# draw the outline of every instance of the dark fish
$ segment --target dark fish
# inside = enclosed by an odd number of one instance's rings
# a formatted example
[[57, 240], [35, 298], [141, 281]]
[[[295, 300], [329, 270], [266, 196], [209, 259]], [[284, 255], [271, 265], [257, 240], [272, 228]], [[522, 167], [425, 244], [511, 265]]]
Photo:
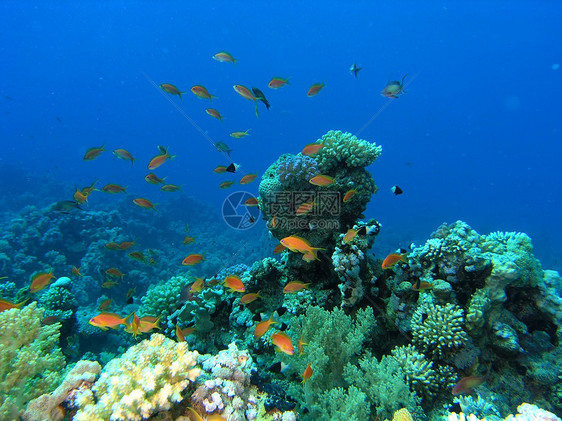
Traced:
[[358, 67], [355, 62], [350, 68], [349, 70], [357, 79], [357, 75], [360, 70], [362, 70], [362, 68]]
[[257, 88], [253, 87], [252, 86], [252, 91], [256, 98], [262, 102], [263, 102], [267, 109], [271, 108], [270, 107], [270, 104], [261, 90]]
[[70, 213], [73, 209], [83, 210], [83, 208], [81, 208], [77, 202], [69, 200], [64, 200], [66, 201], [60, 201], [53, 204], [51, 210], [57, 212], [63, 213], [66, 214]]
[[235, 164], [233, 163], [232, 163], [226, 167], [226, 172], [235, 173], [237, 168]]
[[279, 307], [276, 311], [278, 315], [278, 316], [282, 316], [283, 315], [287, 312], [287, 308], [285, 307]]
[[51, 325], [56, 323], [60, 321], [60, 320], [59, 316], [56, 316], [55, 315], [47, 317], [41, 321], [41, 324], [44, 326]]
[[133, 296], [129, 297], [126, 301], [126, 304], [133, 304], [134, 300], [134, 297]]
[[394, 195], [399, 195], [403, 193], [403, 190], [398, 186], [393, 186], [391, 189], [392, 193], [396, 194]]

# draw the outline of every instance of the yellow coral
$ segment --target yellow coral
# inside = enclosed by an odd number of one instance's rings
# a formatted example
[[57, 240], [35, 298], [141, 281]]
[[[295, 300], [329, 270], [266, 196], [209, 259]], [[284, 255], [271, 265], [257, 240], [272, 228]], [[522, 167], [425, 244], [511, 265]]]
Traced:
[[169, 410], [173, 403], [183, 400], [181, 393], [199, 374], [201, 370], [194, 368], [198, 356], [198, 352], [189, 352], [186, 343], [177, 343], [159, 334], [153, 334], [149, 340], [145, 340], [127, 350], [122, 356], [111, 361], [104, 368], [100, 377], [92, 388], [99, 402], [87, 404], [80, 409], [74, 418], [75, 421], [105, 420], [127, 420], [131, 421], [145, 419], [160, 410]]
[[413, 421], [413, 417], [408, 410], [409, 409], [403, 408], [399, 410], [398, 410], [394, 413], [392, 421]]

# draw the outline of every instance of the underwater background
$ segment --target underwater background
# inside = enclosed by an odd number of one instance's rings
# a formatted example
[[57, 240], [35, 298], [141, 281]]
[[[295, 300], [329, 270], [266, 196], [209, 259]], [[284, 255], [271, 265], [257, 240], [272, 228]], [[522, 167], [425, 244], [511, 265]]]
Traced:
[[[65, 2], [1, 1], [0, 138], [0, 299], [1, 388], [0, 419], [170, 419], [195, 416], [188, 407], [209, 419], [333, 419], [391, 419], [403, 407], [413, 419], [445, 419], [454, 412], [501, 420], [525, 401], [562, 415], [561, 329], [562, 257], [560, 211], [562, 204], [562, 68], [562, 6], [555, 1], [431, 2], [305, 2]], [[343, 201], [338, 228], [326, 232], [310, 224], [299, 231], [276, 227], [265, 191], [322, 191], [323, 185], [309, 185], [309, 177], [325, 174], [337, 180], [325, 188], [343, 195], [356, 187], [356, 203]], [[111, 389], [111, 378], [125, 377], [151, 358], [181, 365], [162, 375], [138, 373], [139, 385], [151, 378], [154, 386], [142, 396]], [[259, 207], [250, 207], [251, 224], [233, 227], [225, 217], [231, 195], [241, 191], [259, 198]], [[57, 399], [24, 411], [29, 401], [57, 389], [71, 368], [85, 367]], [[112, 329], [90, 323], [93, 316], [113, 312], [124, 318]], [[282, 350], [285, 331], [296, 348], [308, 343], [308, 361]], [[273, 254], [280, 239], [305, 236], [310, 243]], [[233, 84], [259, 88], [271, 106], [268, 110], [257, 94], [249, 99], [233, 89]], [[459, 335], [445, 346], [439, 328], [426, 325], [427, 320]], [[324, 146], [316, 158], [299, 152], [319, 139]], [[14, 359], [37, 362], [35, 369], [9, 370]], [[202, 85], [215, 97], [210, 101], [189, 92], [193, 85]], [[101, 190], [110, 183], [127, 188], [125, 193], [109, 194]], [[255, 335], [255, 325], [275, 319], [263, 336]], [[267, 86], [275, 76], [289, 81], [277, 90]], [[153, 172], [146, 167], [153, 158], [168, 155]], [[212, 58], [224, 50], [233, 55], [235, 63]], [[132, 153], [134, 163], [114, 155], [116, 148]], [[467, 378], [469, 385], [456, 397], [450, 391]], [[144, 179], [150, 171], [166, 181], [154, 184]], [[104, 147], [96, 159], [84, 159], [88, 150]], [[135, 317], [158, 326], [143, 332]], [[388, 86], [400, 86], [396, 96], [380, 95]], [[138, 197], [148, 200], [155, 210], [133, 204]], [[184, 93], [179, 96], [160, 88], [169, 83]], [[235, 172], [217, 173], [216, 167], [235, 164]], [[243, 295], [260, 291], [261, 297], [240, 303]], [[204, 112], [209, 107], [220, 111], [222, 122]], [[313, 84], [325, 84], [316, 95], [306, 95]], [[298, 291], [283, 292], [284, 286], [299, 281]], [[242, 176], [257, 174], [255, 181], [240, 185]], [[162, 184], [180, 186], [180, 191], [161, 191]], [[88, 200], [78, 206], [77, 190]], [[135, 242], [122, 249], [107, 245]], [[192, 284], [203, 277], [202, 291]], [[156, 397], [159, 383], [169, 385]], [[343, 348], [330, 355], [334, 342]], [[238, 139], [229, 134], [249, 130]], [[343, 238], [352, 229], [358, 238]]]

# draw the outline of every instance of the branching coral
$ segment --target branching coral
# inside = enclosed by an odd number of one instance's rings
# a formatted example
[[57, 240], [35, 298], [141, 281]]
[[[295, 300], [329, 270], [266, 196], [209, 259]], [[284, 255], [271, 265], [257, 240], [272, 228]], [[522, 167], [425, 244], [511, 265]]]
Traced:
[[415, 391], [420, 395], [433, 396], [437, 388], [437, 376], [433, 366], [433, 362], [426, 359], [424, 355], [418, 352], [412, 345], [395, 347], [391, 352], [392, 357], [396, 360], [403, 371], [410, 384], [411, 389]]
[[0, 313], [0, 419], [7, 420], [17, 419], [28, 401], [42, 394], [53, 390], [60, 378], [60, 373], [64, 366], [64, 359], [58, 345], [60, 323], [42, 327], [43, 310], [37, 308], [35, 302], [22, 309], [12, 309]]
[[315, 156], [320, 168], [324, 171], [328, 170], [337, 166], [341, 163], [350, 168], [365, 167], [373, 163], [379, 157], [382, 152], [382, 147], [358, 138], [350, 133], [331, 130], [322, 136], [321, 142], [325, 145]]
[[459, 307], [449, 303], [443, 306], [430, 303], [424, 303], [418, 307], [414, 313], [411, 321], [413, 340], [422, 352], [442, 357], [447, 353], [453, 350], [460, 348], [469, 339], [463, 328], [464, 321], [463, 310]]
[[114, 420], [132, 421], [144, 419], [157, 412], [169, 410], [173, 403], [180, 402], [183, 398], [182, 393], [200, 373], [200, 369], [194, 368], [198, 355], [196, 351], [190, 352], [185, 342], [177, 343], [159, 334], [153, 334], [149, 340], [145, 340], [127, 350], [121, 357], [111, 360], [103, 369], [99, 378], [91, 390], [86, 390], [76, 399], [81, 408], [73, 419], [77, 421]]

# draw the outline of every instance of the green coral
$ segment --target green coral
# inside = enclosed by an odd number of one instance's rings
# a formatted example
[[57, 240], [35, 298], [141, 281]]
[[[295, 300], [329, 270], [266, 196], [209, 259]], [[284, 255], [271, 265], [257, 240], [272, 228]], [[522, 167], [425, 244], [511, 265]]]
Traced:
[[59, 381], [65, 363], [64, 358], [58, 345], [60, 323], [42, 327], [43, 309], [38, 309], [35, 302], [22, 309], [12, 309], [0, 313], [0, 419], [7, 420], [17, 419], [22, 412], [27, 402], [54, 389]]
[[342, 163], [349, 168], [354, 168], [365, 167], [373, 163], [382, 154], [382, 147], [358, 138], [350, 133], [338, 131], [330, 130], [318, 141], [325, 145], [314, 157], [318, 163], [320, 169], [324, 172], [328, 171], [338, 166]]
[[181, 295], [182, 289], [196, 280], [188, 275], [179, 275], [171, 278], [166, 281], [151, 286], [141, 300], [142, 305], [138, 312], [143, 315], [148, 315], [156, 317], [161, 317], [162, 322], [165, 322], [170, 315], [180, 306]]
[[425, 353], [441, 357], [450, 352], [463, 346], [468, 340], [468, 336], [463, 329], [464, 321], [464, 311], [459, 307], [450, 303], [443, 306], [425, 302], [417, 308], [412, 317], [411, 321], [413, 340], [416, 346]]
[[369, 419], [369, 405], [366, 394], [360, 391], [357, 387], [352, 386], [347, 390], [340, 388], [334, 388], [319, 395], [318, 399], [318, 403], [311, 408], [313, 412], [318, 414], [314, 419], [336, 421], [365, 420]]
[[415, 347], [411, 345], [395, 347], [391, 352], [392, 357], [396, 360], [398, 364], [403, 371], [410, 385], [411, 390], [416, 391], [419, 395], [423, 395], [431, 397], [434, 396], [437, 388], [437, 376], [433, 366], [433, 362], [426, 359], [424, 355], [417, 351]]
[[373, 312], [370, 308], [358, 311], [354, 318], [345, 314], [343, 310], [338, 308], [328, 311], [316, 306], [312, 306], [307, 309], [306, 315], [302, 315], [293, 319], [290, 324], [290, 335], [295, 338], [301, 338], [307, 344], [304, 348], [306, 358], [286, 357], [286, 362], [291, 364], [291, 369], [300, 375], [310, 361], [314, 372], [313, 377], [304, 390], [300, 387], [290, 386], [289, 392], [309, 408], [317, 408], [310, 413], [315, 417], [321, 412], [319, 408], [323, 408], [322, 397], [333, 388], [349, 386], [343, 372], [348, 363], [354, 364], [362, 351], [364, 343], [371, 334], [376, 324]]
[[416, 394], [415, 391], [411, 391], [405, 373], [397, 359], [391, 356], [383, 356], [380, 362], [374, 357], [370, 355], [365, 355], [359, 362], [358, 367], [351, 364], [347, 365], [344, 373], [346, 380], [367, 395], [369, 403], [379, 419], [390, 418], [395, 411], [402, 408], [406, 408], [411, 412], [415, 412], [421, 400]]
[[75, 400], [81, 408], [74, 417], [74, 421], [116, 421], [120, 420], [135, 421], [148, 418], [156, 412], [169, 410], [173, 403], [180, 402], [183, 398], [182, 393], [199, 374], [201, 370], [194, 368], [199, 353], [189, 351], [186, 342], [178, 343], [159, 334], [153, 334], [151, 338], [131, 347], [120, 357], [112, 360], [104, 367], [99, 378], [91, 389], [82, 390]]
[[78, 304], [74, 296], [67, 288], [53, 285], [40, 297], [39, 304], [46, 309], [45, 313], [45, 317], [53, 316], [57, 316], [61, 322], [71, 318]]

